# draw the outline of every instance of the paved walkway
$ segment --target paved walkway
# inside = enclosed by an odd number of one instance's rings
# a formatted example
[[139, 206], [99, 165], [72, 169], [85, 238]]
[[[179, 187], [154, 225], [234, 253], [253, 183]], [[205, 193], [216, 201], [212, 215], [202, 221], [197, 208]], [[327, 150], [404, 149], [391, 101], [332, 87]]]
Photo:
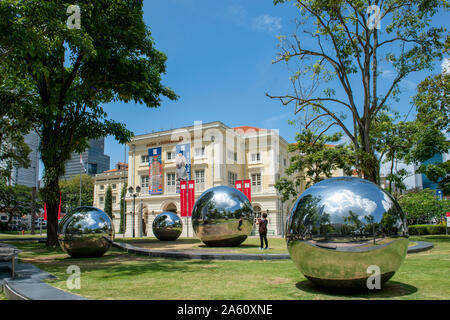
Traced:
[[9, 300], [88, 300], [88, 299], [65, 291], [54, 287], [42, 282], [47, 279], [52, 279], [56, 277], [30, 264], [26, 263], [16, 264], [16, 276], [13, 280], [11, 277], [10, 263], [0, 263], [0, 287], [3, 291]]
[[[173, 251], [155, 250], [147, 249], [131, 245], [131, 244], [120, 242], [112, 242], [113, 247], [135, 254], [153, 257], [167, 258], [188, 259], [215, 260], [271, 260], [290, 259], [289, 254], [252, 254], [209, 252], [204, 252], [188, 250], [184, 251]], [[420, 241], [413, 241], [417, 244], [408, 248], [408, 253], [415, 253], [425, 251], [433, 248], [433, 244], [428, 242]]]
[[414, 246], [410, 246], [408, 249], [408, 253], [416, 253], [429, 250], [433, 248], [434, 246], [432, 243], [423, 241], [412, 241], [416, 243], [416, 245]]

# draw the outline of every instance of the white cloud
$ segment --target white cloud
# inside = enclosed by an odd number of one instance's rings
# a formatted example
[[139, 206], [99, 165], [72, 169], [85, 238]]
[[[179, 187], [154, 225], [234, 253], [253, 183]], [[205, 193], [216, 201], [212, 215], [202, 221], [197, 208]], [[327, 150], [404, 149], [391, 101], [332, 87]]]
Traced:
[[382, 78], [389, 79], [393, 79], [395, 74], [394, 71], [387, 69], [386, 70], [382, 70], [381, 75]]
[[252, 26], [253, 30], [271, 32], [275, 32], [281, 29], [282, 29], [281, 21], [280, 17], [271, 16], [267, 15], [262, 15], [253, 19], [253, 21]]
[[445, 58], [442, 62], [441, 66], [442, 70], [443, 73], [448, 74], [450, 73], [450, 60], [449, 58]]
[[329, 197], [324, 203], [325, 211], [328, 213], [340, 213], [343, 215], [342, 218], [347, 215], [349, 211], [352, 211], [361, 217], [359, 218], [361, 219], [366, 215], [372, 214], [378, 208], [375, 202], [367, 198], [363, 198], [349, 190], [344, 190], [341, 192], [337, 192]]

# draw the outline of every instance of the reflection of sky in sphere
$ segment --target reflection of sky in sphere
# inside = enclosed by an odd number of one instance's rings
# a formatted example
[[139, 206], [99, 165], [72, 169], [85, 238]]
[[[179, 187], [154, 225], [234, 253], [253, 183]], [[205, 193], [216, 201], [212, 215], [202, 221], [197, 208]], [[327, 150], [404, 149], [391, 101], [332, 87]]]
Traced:
[[72, 223], [73, 221], [73, 227], [92, 230], [97, 229], [103, 229], [108, 227], [109, 225], [103, 216], [107, 215], [101, 211], [90, 208], [90, 210], [85, 210], [85, 208], [79, 208], [81, 212], [74, 213]]
[[363, 220], [365, 216], [372, 215], [378, 222], [385, 212], [392, 208], [392, 199], [376, 185], [368, 181], [354, 178], [341, 177], [326, 180], [318, 183], [305, 191], [305, 195], [310, 194], [314, 197], [320, 197], [319, 206], [323, 208], [323, 213], [329, 214], [333, 223], [344, 223], [344, 218], [349, 216], [350, 211], [357, 215], [359, 220]]
[[334, 193], [327, 197], [323, 204], [325, 208], [325, 212], [342, 216], [347, 216], [349, 211], [354, 212], [362, 218], [367, 215], [374, 213], [377, 207], [376, 203], [370, 199], [364, 198], [357, 194], [349, 190], [342, 190], [342, 191]]
[[229, 193], [218, 191], [214, 196], [214, 201], [216, 205], [225, 210], [235, 210], [241, 208], [241, 206], [237, 201], [232, 198], [231, 197]]

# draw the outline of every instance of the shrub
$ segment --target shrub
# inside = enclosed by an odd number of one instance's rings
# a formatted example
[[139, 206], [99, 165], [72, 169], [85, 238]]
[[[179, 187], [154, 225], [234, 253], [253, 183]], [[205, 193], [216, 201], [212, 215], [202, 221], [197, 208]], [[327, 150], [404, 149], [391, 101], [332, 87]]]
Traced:
[[433, 225], [427, 224], [429, 225], [412, 225], [408, 227], [409, 233], [409, 235], [429, 235], [444, 234], [446, 233], [445, 226], [443, 225]]

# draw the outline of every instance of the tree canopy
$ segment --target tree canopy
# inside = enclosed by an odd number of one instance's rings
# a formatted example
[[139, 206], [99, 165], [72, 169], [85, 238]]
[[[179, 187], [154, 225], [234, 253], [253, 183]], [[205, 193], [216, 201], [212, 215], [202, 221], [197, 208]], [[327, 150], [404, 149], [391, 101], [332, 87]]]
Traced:
[[[297, 0], [294, 4], [302, 18], [298, 22], [298, 32], [290, 38], [284, 36], [280, 37], [280, 52], [273, 63], [285, 62], [295, 68], [290, 80], [292, 87], [292, 93], [280, 95], [267, 94], [270, 98], [277, 99], [284, 105], [294, 104], [296, 114], [312, 108], [320, 110], [321, 116], [329, 118], [352, 142], [356, 155], [356, 168], [365, 178], [378, 183], [379, 160], [376, 155], [376, 150], [370, 135], [374, 121], [381, 110], [385, 109], [394, 98], [398, 97], [401, 81], [415, 72], [434, 68], [433, 62], [441, 58], [443, 53], [445, 28], [430, 26], [432, 16], [441, 8], [449, 8], [446, 1], [377, 0], [373, 1], [349, 0], [326, 1], [320, 0]], [[382, 67], [389, 70], [393, 75], [392, 80], [389, 84], [383, 78], [383, 86], [379, 86]], [[275, 5], [289, 1], [286, 0], [274, 0]], [[382, 26], [379, 30], [375, 18], [378, 18]]]
[[150, 30], [145, 24], [143, 18], [143, 1], [99, 0], [92, 1], [84, 0], [77, 1], [79, 16], [68, 14], [68, 4], [63, 1], [5, 0], [0, 2], [0, 48], [7, 48], [8, 53], [2, 62], [6, 70], [13, 70], [8, 77], [26, 84], [27, 92], [34, 100], [32, 113], [41, 137], [40, 153], [45, 167], [44, 176], [44, 187], [41, 191], [47, 205], [48, 215], [47, 245], [56, 245], [57, 214], [59, 202], [59, 179], [64, 173], [65, 162], [70, 159], [71, 152], [81, 152], [88, 148], [88, 140], [111, 135], [121, 143], [128, 142], [132, 134], [123, 124], [108, 118], [104, 107], [106, 103], [119, 101], [143, 104], [148, 107], [160, 107], [163, 95], [169, 99], [177, 99], [177, 95], [169, 88], [163, 85], [161, 75], [166, 72], [166, 55], [156, 49]]
[[[63, 211], [67, 209], [70, 211], [80, 206], [80, 179], [79, 175], [77, 175], [68, 180], [60, 180], [61, 200], [62, 198], [61, 206]], [[94, 184], [94, 179], [90, 176], [84, 173], [81, 177], [81, 206], [93, 206]]]

